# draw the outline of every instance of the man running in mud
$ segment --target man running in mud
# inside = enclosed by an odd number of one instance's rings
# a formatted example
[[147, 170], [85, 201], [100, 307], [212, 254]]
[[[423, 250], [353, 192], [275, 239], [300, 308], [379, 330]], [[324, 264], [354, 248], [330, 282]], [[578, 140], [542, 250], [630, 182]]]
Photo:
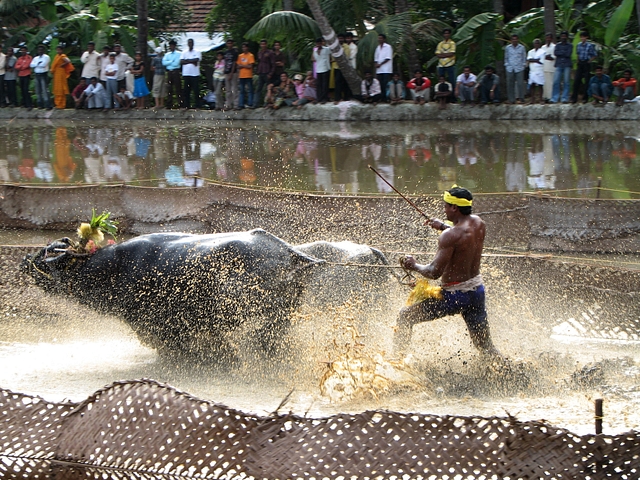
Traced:
[[438, 219], [431, 219], [427, 223], [430, 227], [443, 232], [439, 238], [437, 251], [433, 260], [429, 265], [419, 265], [412, 256], [405, 257], [402, 262], [405, 269], [415, 271], [430, 279], [442, 278], [442, 299], [430, 298], [401, 310], [394, 339], [394, 349], [396, 354], [401, 354], [411, 341], [412, 325], [459, 313], [464, 317], [473, 344], [484, 354], [499, 355], [491, 340], [485, 305], [485, 291], [480, 273], [480, 264], [485, 234], [485, 224], [477, 215], [471, 215], [472, 205], [472, 193], [466, 189], [455, 186], [443, 194], [445, 217], [452, 223], [453, 228]]

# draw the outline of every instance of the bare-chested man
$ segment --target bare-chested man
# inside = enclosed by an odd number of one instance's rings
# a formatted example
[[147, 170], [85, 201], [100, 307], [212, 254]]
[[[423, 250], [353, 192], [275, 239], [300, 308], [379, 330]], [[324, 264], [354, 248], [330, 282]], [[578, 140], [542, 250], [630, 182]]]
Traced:
[[419, 303], [402, 309], [400, 313], [394, 343], [396, 353], [402, 353], [410, 342], [413, 325], [450, 315], [462, 314], [474, 345], [482, 352], [495, 355], [499, 353], [493, 344], [490, 335], [485, 306], [485, 292], [480, 273], [480, 263], [485, 235], [485, 224], [477, 215], [471, 215], [472, 203], [472, 193], [463, 188], [456, 186], [443, 194], [446, 219], [454, 224], [451, 228], [439, 219], [431, 219], [426, 223], [434, 229], [443, 231], [439, 239], [437, 251], [433, 260], [429, 265], [419, 265], [412, 256], [406, 256], [402, 263], [406, 269], [415, 271], [430, 279], [442, 278], [442, 299], [430, 298]]

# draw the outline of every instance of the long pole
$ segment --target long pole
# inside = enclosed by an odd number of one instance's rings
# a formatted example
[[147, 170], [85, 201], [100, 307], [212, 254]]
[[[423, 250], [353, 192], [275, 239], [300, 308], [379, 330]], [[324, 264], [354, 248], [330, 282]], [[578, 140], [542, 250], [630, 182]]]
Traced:
[[370, 169], [384, 182], [395, 192], [399, 195], [417, 211], [424, 217], [429, 220], [432, 219], [427, 215], [412, 201], [404, 195], [399, 191], [379, 173], [375, 168], [368, 164], [368, 168]]

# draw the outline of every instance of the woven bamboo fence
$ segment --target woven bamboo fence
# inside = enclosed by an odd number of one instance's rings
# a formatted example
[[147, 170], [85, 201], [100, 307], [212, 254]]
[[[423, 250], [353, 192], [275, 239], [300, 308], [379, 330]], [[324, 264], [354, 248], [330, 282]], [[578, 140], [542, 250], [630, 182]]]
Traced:
[[275, 479], [310, 478], [319, 479], [372, 478], [577, 479], [636, 479], [640, 477], [640, 431], [615, 436], [599, 435], [580, 436], [542, 422], [519, 422], [515, 418], [443, 416], [377, 411], [312, 418], [277, 413], [264, 417], [248, 414], [217, 404], [198, 399], [166, 385], [144, 379], [117, 382], [98, 391], [81, 403], [53, 403], [33, 396], [0, 389], [0, 475], [6, 479], [77, 479], [238, 478]]

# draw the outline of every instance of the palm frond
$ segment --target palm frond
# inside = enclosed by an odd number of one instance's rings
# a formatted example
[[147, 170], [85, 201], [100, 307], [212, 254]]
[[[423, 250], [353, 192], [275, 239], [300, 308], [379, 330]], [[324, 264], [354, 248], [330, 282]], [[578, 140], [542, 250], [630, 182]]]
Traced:
[[431, 18], [423, 20], [412, 25], [411, 28], [412, 33], [424, 38], [426, 40], [435, 42], [440, 40], [441, 33], [444, 29], [450, 27], [446, 23], [437, 19]]
[[283, 35], [292, 36], [302, 36], [315, 39], [321, 35], [320, 29], [316, 21], [306, 15], [292, 11], [279, 11], [266, 16], [258, 22], [245, 34], [245, 38], [256, 41], [262, 38], [272, 41], [278, 37]]
[[372, 67], [375, 50], [378, 45], [378, 34], [385, 34], [387, 38], [387, 42], [391, 45], [394, 51], [394, 55], [403, 48], [407, 36], [412, 31], [412, 27], [410, 23], [411, 17], [409, 12], [404, 12], [399, 14], [388, 15], [384, 18], [358, 42], [358, 64], [367, 68]]

